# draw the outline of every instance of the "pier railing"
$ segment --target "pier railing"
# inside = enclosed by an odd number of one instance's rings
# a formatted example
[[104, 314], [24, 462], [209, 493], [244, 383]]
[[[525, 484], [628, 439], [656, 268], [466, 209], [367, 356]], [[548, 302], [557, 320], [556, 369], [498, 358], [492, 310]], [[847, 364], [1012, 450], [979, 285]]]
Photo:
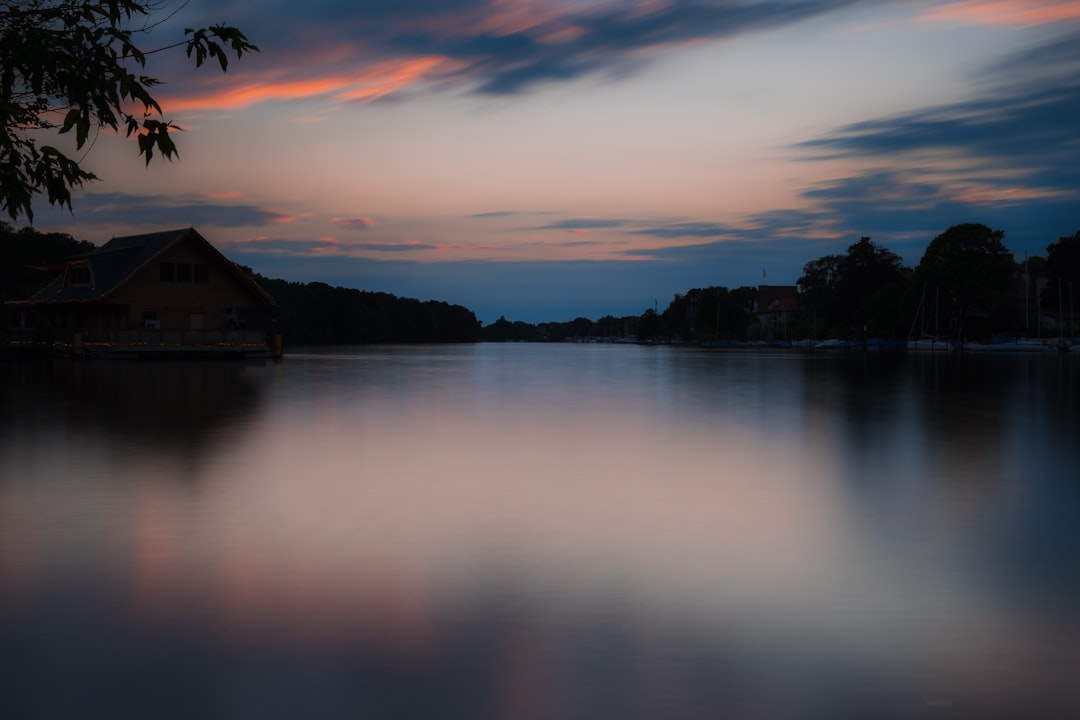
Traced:
[[7, 331], [8, 341], [19, 344], [53, 346], [72, 346], [78, 334], [82, 343], [88, 346], [95, 345], [120, 347], [133, 346], [153, 347], [158, 346], [210, 347], [217, 346], [268, 346], [268, 331], [248, 329], [208, 330], [80, 330], [65, 328], [45, 330], [16, 328]]

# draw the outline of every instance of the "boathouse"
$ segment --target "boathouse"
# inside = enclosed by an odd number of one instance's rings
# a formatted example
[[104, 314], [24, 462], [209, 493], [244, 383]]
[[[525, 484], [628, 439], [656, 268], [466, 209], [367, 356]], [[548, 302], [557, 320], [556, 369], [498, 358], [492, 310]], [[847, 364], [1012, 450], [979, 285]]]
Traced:
[[266, 351], [274, 341], [276, 315], [274, 301], [255, 281], [192, 228], [114, 238], [95, 251], [68, 258], [58, 276], [28, 299], [8, 302], [18, 310], [18, 326], [12, 334], [26, 343], [84, 351], [142, 352], [155, 351], [223, 352]]

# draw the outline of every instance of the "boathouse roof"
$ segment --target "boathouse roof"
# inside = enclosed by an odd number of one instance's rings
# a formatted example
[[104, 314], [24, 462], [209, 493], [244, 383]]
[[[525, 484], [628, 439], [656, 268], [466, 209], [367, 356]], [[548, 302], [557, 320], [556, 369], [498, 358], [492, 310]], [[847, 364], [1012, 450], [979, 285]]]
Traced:
[[[219, 265], [227, 268], [249, 286], [262, 303], [272, 303], [273, 299], [260, 287], [222, 254], [208, 241], [192, 228], [178, 229], [113, 238], [96, 250], [67, 258], [64, 271], [30, 298], [21, 302], [29, 304], [46, 303], [94, 302], [104, 300], [166, 250], [182, 241], [198, 243], [204, 247]], [[71, 282], [72, 272], [82, 272], [81, 282]]]

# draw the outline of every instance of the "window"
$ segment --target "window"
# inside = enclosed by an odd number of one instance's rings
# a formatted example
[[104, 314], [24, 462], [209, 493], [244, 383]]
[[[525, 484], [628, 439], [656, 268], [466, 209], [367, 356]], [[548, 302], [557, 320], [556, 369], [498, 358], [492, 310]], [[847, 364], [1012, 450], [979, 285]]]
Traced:
[[89, 266], [85, 264], [73, 265], [68, 267], [67, 276], [67, 286], [87, 286], [91, 284], [91, 276]]
[[189, 263], [178, 263], [176, 266], [176, 281], [179, 283], [192, 283], [192, 265]]
[[161, 262], [159, 265], [159, 278], [161, 282], [175, 282], [175, 267], [174, 263], [168, 262]]
[[149, 330], [160, 330], [160, 323], [156, 312], [142, 312], [143, 328]]
[[204, 263], [197, 263], [193, 265], [194, 275], [194, 282], [200, 284], [207, 284], [209, 280], [208, 265]]

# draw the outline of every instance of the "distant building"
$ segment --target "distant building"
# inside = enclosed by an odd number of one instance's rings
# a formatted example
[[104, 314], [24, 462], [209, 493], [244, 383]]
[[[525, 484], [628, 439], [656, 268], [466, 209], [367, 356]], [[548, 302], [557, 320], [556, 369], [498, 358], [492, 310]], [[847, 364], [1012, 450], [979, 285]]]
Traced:
[[18, 324], [11, 335], [26, 342], [67, 345], [78, 342], [103, 348], [238, 348], [249, 344], [265, 347], [275, 319], [273, 299], [238, 267], [227, 259], [193, 228], [114, 238], [93, 252], [67, 258], [61, 272], [51, 282], [26, 300], [9, 301], [8, 305], [18, 309]]
[[796, 286], [776, 286], [760, 285], [758, 289], [754, 304], [754, 312], [760, 325], [761, 336], [765, 338], [784, 339], [789, 337], [788, 329], [792, 316], [796, 309], [798, 295]]

